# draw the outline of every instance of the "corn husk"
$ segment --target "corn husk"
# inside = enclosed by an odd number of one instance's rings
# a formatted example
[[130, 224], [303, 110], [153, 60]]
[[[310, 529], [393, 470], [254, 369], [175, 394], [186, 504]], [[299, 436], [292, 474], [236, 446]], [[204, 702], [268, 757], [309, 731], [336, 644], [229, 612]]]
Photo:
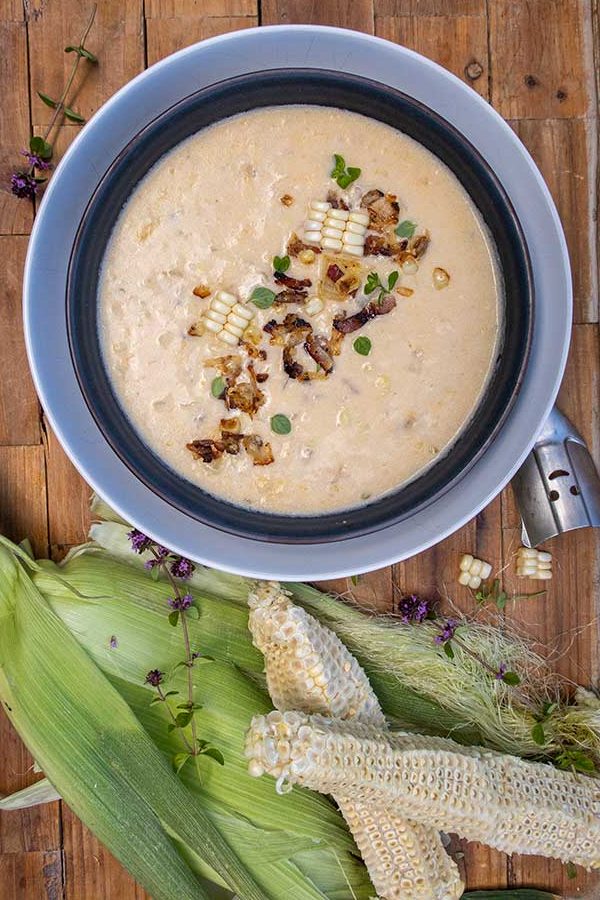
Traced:
[[[224, 768], [206, 757], [187, 764], [176, 778], [167, 762], [183, 750], [178, 732], [168, 733], [166, 712], [162, 704], [149, 705], [155, 693], [143, 683], [146, 672], [157, 667], [168, 674], [184, 658], [181, 631], [167, 624], [166, 585], [151, 580], [146, 572], [136, 571], [89, 549], [75, 554], [63, 568], [45, 560], [32, 571], [32, 588], [46, 604], [46, 615], [54, 618], [106, 685], [117, 696], [167, 768], [169, 778], [218, 831], [234, 855], [238, 866], [257, 882], [261, 899], [286, 896], [295, 900], [342, 900], [353, 895], [359, 900], [366, 900], [374, 892], [343, 819], [329, 801], [302, 789], [280, 799], [267, 782], [249, 778], [243, 750], [244, 735], [254, 714], [271, 710], [272, 704], [262, 684], [262, 661], [245, 631], [245, 613], [238, 604], [215, 606], [199, 598], [201, 619], [188, 618], [192, 645], [210, 655], [226, 657], [229, 639], [239, 641], [238, 666], [222, 659], [199, 661], [194, 669], [195, 701], [204, 707], [197, 713], [198, 735], [214, 744], [225, 756]], [[14, 722], [61, 795], [155, 897], [189, 895], [170, 886], [162, 891], [119, 845], [124, 837], [116, 827], [112, 837], [95, 822], [94, 807], [105, 803], [101, 792], [95, 794], [90, 810], [71, 792], [67, 777], [70, 760], [56, 777], [53, 758], [43, 758], [26, 727], [29, 722]], [[253, 894], [231, 880], [226, 856], [220, 866], [206, 853], [204, 840], [184, 834], [162, 814], [163, 841], [173, 845], [193, 875], [238, 892], [243, 899]], [[179, 690], [185, 700], [185, 675], [182, 667], [169, 678], [168, 690]], [[57, 733], [43, 742], [49, 755], [65, 756]], [[153, 862], [153, 877], [162, 883], [163, 866]], [[146, 774], [149, 784], [164, 776], [149, 768]], [[66, 684], [74, 677], [53, 661]], [[106, 715], [99, 702], [97, 730]], [[139, 792], [145, 797], [147, 788], [139, 785]], [[52, 690], [61, 694], [55, 680]], [[241, 672], [242, 663], [252, 674]]]
[[12, 794], [6, 796], [0, 799], [0, 811], [6, 811], [20, 809], [24, 809], [62, 799], [60, 795], [50, 783], [47, 778], [43, 778], [35, 783]]

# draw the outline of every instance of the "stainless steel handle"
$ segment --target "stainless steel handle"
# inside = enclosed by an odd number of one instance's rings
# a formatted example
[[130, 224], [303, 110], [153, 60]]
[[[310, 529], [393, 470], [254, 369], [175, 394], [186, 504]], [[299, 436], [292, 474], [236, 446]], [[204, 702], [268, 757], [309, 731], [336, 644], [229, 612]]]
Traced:
[[512, 483], [522, 521], [522, 541], [525, 546], [534, 547], [563, 532], [585, 527], [600, 527], [600, 478], [585, 442], [568, 418], [554, 406], [530, 454], [521, 468], [514, 477]]

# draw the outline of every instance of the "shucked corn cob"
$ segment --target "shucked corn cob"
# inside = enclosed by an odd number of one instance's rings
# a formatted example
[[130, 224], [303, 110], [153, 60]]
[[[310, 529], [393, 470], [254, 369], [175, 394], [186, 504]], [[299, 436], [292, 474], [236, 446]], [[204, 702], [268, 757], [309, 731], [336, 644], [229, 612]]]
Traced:
[[[342, 719], [353, 718], [385, 730], [385, 717], [364, 671], [335, 634], [323, 626], [301, 608], [295, 606], [276, 583], [263, 583], [247, 598], [251, 609], [249, 624], [254, 643], [264, 654], [268, 688], [274, 704], [280, 710], [301, 709], [307, 712], [319, 712]], [[335, 799], [354, 836], [378, 894], [387, 900], [456, 900], [463, 891], [457, 867], [445, 851], [438, 833], [425, 825], [407, 821], [392, 811], [373, 804], [358, 802], [340, 792]], [[251, 764], [251, 774], [262, 775], [262, 767], [256, 768]]]
[[324, 249], [340, 252], [355, 256], [363, 256], [366, 232], [369, 222], [369, 215], [361, 210], [347, 210], [332, 208], [330, 203], [322, 201], [314, 200], [309, 203], [308, 218], [304, 226], [304, 242], [318, 244]]
[[218, 339], [232, 346], [238, 344], [254, 315], [254, 311], [238, 302], [236, 296], [224, 291], [217, 291], [210, 303], [209, 307], [205, 314], [204, 321], [205, 327], [216, 335]]
[[405, 734], [388, 734], [373, 726], [296, 713], [274, 713], [254, 718], [247, 740], [247, 754], [255, 771], [275, 772], [280, 781], [290, 781], [327, 794], [342, 793], [369, 804], [400, 808], [413, 819], [460, 835], [468, 840], [478, 840], [507, 853], [538, 854], [594, 868], [600, 867], [600, 785], [596, 780], [480, 748], [465, 748], [450, 740]]

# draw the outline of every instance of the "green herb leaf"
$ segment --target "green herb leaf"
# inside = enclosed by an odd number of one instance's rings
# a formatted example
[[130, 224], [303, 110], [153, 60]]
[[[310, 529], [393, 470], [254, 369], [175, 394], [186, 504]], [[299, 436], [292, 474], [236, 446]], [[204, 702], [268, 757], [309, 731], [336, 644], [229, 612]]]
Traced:
[[339, 154], [334, 154], [334, 166], [330, 174], [331, 178], [333, 178], [342, 189], [346, 188], [353, 182], [360, 177], [361, 169], [356, 167], [349, 167], [346, 169], [345, 159]]
[[179, 694], [179, 691], [175, 690], [170, 690], [163, 695], [165, 699]]
[[225, 760], [223, 755], [217, 748], [213, 747], [208, 747], [205, 749], [201, 749], [201, 754], [209, 757], [216, 761], [219, 765], [224, 766], [225, 764]]
[[409, 220], [404, 220], [396, 227], [395, 232], [399, 237], [408, 238], [412, 238], [416, 229], [416, 223]]
[[593, 773], [597, 770], [593, 759], [582, 751], [575, 749], [566, 750], [559, 754], [556, 761], [559, 768], [566, 770], [572, 769], [587, 774]]
[[51, 108], [56, 109], [59, 105], [58, 101], [54, 100], [46, 94], [40, 91], [36, 91], [39, 97], [45, 104]]
[[277, 434], [286, 435], [291, 432], [292, 426], [289, 418], [283, 414], [277, 414], [272, 416], [270, 422], [272, 431]]
[[535, 743], [540, 746], [544, 745], [546, 740], [544, 728], [541, 722], [537, 722], [533, 727], [531, 733], [532, 738]]
[[177, 705], [176, 709], [189, 710], [187, 711], [199, 710], [204, 707], [200, 704], [191, 703], [188, 701]]
[[179, 775], [179, 773], [183, 767], [192, 756], [188, 753], [180, 753], [173, 756], [172, 762], [175, 773]]
[[285, 257], [274, 256], [273, 261], [273, 266], [275, 271], [284, 273], [289, 269], [290, 265], [290, 259], [289, 255], [283, 256]]
[[169, 624], [173, 627], [177, 626], [179, 618], [179, 611], [175, 610], [168, 614], [168, 618]]
[[455, 654], [452, 646], [449, 640], [443, 644], [443, 647], [444, 651], [448, 658], [453, 659], [454, 659]]
[[150, 571], [150, 575], [152, 579], [152, 580], [157, 581], [159, 580], [161, 572], [160, 566], [153, 566], [151, 570]]
[[502, 681], [507, 684], [513, 686], [518, 686], [521, 682], [520, 676], [516, 673], [511, 671], [507, 671], [502, 677]]
[[367, 356], [370, 354], [372, 347], [372, 342], [368, 337], [364, 336], [358, 336], [353, 343], [353, 347], [356, 353], [363, 356]]
[[577, 878], [577, 870], [576, 865], [571, 862], [566, 863], [566, 872], [567, 876], [570, 880]]
[[552, 702], [546, 701], [543, 705], [542, 709], [543, 717], [546, 718], [548, 717], [557, 709], [558, 705], [556, 702]]
[[74, 52], [80, 57], [88, 59], [90, 62], [97, 63], [98, 61], [97, 57], [90, 51], [86, 48], [81, 45], [77, 46], [70, 45], [64, 48], [64, 53], [70, 53]]
[[274, 302], [276, 295], [273, 291], [265, 287], [259, 287], [254, 288], [249, 300], [257, 307], [261, 309], [269, 308]]
[[338, 154], [334, 154], [334, 167], [330, 174], [330, 177], [336, 180], [339, 176], [344, 174], [346, 166], [344, 158]]
[[52, 146], [40, 136], [34, 136], [30, 138], [29, 147], [31, 152], [45, 160], [50, 159], [53, 151]]
[[361, 173], [361, 169], [356, 167], [348, 167], [347, 171], [350, 178], [350, 184], [359, 178]]
[[388, 280], [388, 292], [392, 291], [399, 278], [399, 272], [395, 270], [389, 275]]
[[351, 583], [355, 586], [357, 586], [359, 584], [360, 576], [358, 575], [352, 575], [351, 578]]
[[366, 282], [364, 288], [364, 293], [368, 295], [374, 292], [377, 288], [381, 287], [381, 283], [378, 274], [375, 272], [370, 272], [367, 277]]
[[225, 391], [226, 387], [226, 383], [224, 377], [219, 375], [214, 378], [211, 383], [211, 388], [210, 388], [212, 396], [219, 400], [222, 397]]
[[187, 711], [189, 712], [182, 712], [177, 714], [176, 719], [176, 723], [177, 727], [182, 728], [186, 727], [191, 721], [194, 713]]
[[200, 613], [198, 607], [193, 604], [185, 610], [185, 614], [192, 617], [193, 618], [198, 618], [200, 617]]
[[64, 106], [63, 109], [64, 114], [66, 118], [72, 121], [81, 124], [86, 122], [85, 118], [75, 111], [69, 107]]

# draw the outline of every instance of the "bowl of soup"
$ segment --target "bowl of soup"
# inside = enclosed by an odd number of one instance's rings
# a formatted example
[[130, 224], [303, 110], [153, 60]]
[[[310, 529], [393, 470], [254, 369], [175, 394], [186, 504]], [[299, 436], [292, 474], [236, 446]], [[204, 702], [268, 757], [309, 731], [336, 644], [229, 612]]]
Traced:
[[70, 349], [82, 393], [101, 431], [119, 457], [146, 486], [192, 518], [236, 534], [271, 541], [335, 541], [389, 526], [427, 505], [463, 478], [496, 435], [518, 392], [529, 354], [534, 302], [527, 246], [516, 214], [498, 179], [475, 148], [448, 122], [406, 94], [367, 79], [329, 71], [282, 70], [230, 79], [184, 98], [136, 135], [102, 177], [81, 220], [70, 261], [67, 296]]

